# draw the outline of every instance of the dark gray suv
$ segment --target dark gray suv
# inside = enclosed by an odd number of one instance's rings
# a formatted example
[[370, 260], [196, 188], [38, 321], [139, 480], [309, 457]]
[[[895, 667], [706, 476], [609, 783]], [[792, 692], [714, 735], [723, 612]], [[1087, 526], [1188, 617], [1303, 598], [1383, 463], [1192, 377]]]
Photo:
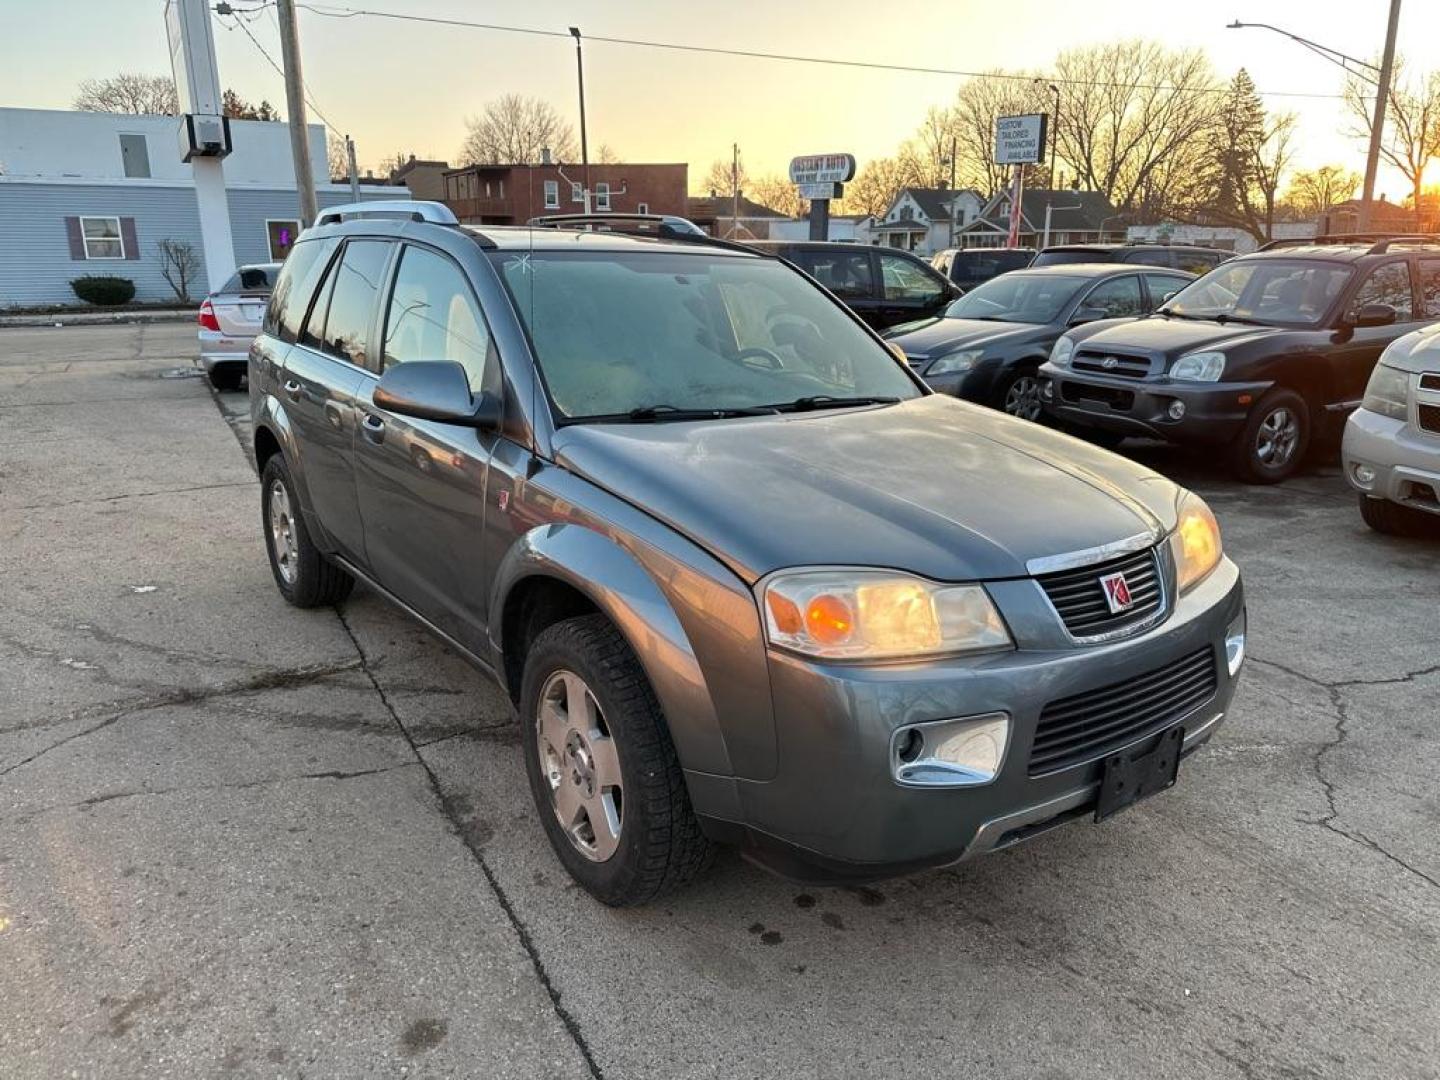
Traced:
[[1245, 648], [1243, 587], [1204, 501], [1138, 465], [1032, 424], [932, 393], [834, 296], [779, 259], [703, 238], [458, 225], [439, 204], [372, 204], [326, 211], [288, 256], [248, 363], [264, 532], [278, 589], [296, 606], [339, 604], [359, 578], [502, 683], [518, 710], [531, 791], [556, 856], [585, 888], [606, 904], [642, 903], [697, 874], [717, 840], [800, 879], [865, 880], [954, 861], [1017, 842], [1080, 815], [1102, 819], [1175, 782], [1180, 759], [1213, 733], [1229, 705]]

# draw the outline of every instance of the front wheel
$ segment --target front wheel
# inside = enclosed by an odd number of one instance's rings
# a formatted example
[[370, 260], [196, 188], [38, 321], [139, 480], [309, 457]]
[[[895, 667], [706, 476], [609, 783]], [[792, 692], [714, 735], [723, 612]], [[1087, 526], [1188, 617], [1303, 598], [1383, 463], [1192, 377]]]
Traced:
[[1288, 389], [1275, 389], [1266, 394], [1252, 410], [1242, 434], [1232, 452], [1232, 466], [1238, 478], [1248, 483], [1271, 484], [1285, 480], [1297, 470], [1309, 445], [1311, 426], [1309, 407], [1300, 395]]
[[1013, 416], [1038, 423], [1043, 414], [1043, 408], [1038, 374], [1034, 369], [1020, 368], [1007, 373], [1001, 379], [995, 395], [995, 407]]
[[558, 622], [537, 636], [526, 659], [521, 691], [522, 743], [532, 794], [547, 837], [565, 870], [596, 899], [612, 907], [642, 904], [693, 879], [708, 863], [712, 849], [691, 808], [681, 768], [660, 706], [637, 658], [617, 629], [601, 614]]

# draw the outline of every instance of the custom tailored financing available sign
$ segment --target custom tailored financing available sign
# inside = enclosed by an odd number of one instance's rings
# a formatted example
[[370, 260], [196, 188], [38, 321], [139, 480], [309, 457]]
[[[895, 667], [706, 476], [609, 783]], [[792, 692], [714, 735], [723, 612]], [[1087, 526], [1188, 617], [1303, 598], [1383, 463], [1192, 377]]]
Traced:
[[1047, 114], [1027, 114], [1023, 115], [999, 117], [996, 122], [995, 162], [999, 165], [1012, 165], [1038, 163], [1044, 159], [1046, 146], [1048, 119]]

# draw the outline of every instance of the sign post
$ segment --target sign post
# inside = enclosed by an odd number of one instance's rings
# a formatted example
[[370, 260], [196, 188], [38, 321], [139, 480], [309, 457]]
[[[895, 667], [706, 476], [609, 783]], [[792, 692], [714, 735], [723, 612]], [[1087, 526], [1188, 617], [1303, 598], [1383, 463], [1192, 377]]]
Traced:
[[810, 200], [809, 240], [827, 240], [829, 227], [829, 206], [831, 200], [843, 197], [843, 184], [855, 176], [856, 160], [851, 154], [823, 154], [797, 157], [790, 162], [789, 175], [800, 197]]
[[[1023, 115], [997, 117], [996, 124], [995, 163], [999, 165], [1012, 165], [1013, 169], [1009, 230], [1007, 244], [1011, 247], [1019, 246], [1024, 185], [1024, 166], [1044, 161], [1049, 118], [1047, 114], [1025, 114]], [[1048, 213], [1046, 230], [1048, 235]]]

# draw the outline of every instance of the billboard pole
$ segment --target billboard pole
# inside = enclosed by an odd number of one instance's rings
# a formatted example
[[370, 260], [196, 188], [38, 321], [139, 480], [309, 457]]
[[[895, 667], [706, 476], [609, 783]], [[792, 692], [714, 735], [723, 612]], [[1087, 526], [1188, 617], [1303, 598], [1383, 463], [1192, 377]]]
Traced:
[[1010, 210], [1008, 239], [1007, 246], [1014, 248], [1019, 246], [1019, 239], [1022, 216], [1021, 208], [1024, 188], [1024, 171], [1022, 165], [1016, 164], [1013, 168], [1012, 193], [1012, 202]]

